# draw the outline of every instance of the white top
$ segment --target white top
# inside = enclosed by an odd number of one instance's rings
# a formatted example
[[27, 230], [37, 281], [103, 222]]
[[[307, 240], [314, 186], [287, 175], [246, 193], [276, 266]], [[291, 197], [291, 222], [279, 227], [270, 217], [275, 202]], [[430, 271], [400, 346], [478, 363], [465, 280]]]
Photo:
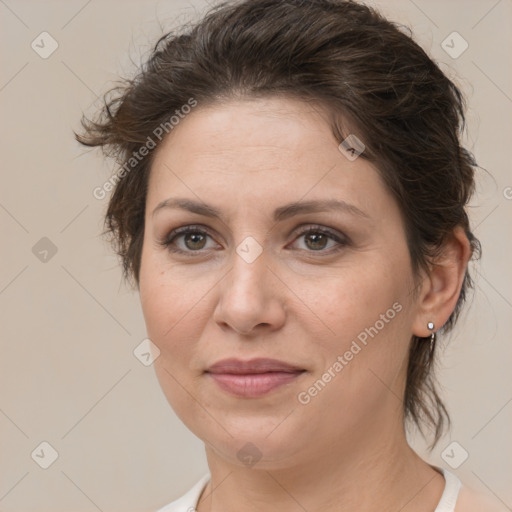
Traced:
[[[208, 473], [201, 478], [188, 492], [178, 499], [159, 509], [155, 512], [195, 512], [200, 496], [212, 476]], [[455, 512], [455, 506], [461, 486], [461, 482], [457, 476], [443, 468], [436, 468], [442, 473], [445, 479], [445, 488], [438, 504], [434, 512]]]

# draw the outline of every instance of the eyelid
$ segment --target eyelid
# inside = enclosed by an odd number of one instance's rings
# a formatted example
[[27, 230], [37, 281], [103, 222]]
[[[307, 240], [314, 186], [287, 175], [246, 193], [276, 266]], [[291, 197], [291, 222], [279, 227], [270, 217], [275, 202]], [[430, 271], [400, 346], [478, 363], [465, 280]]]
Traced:
[[307, 252], [313, 254], [318, 253], [316, 254], [328, 256], [332, 254], [344, 247], [351, 244], [350, 238], [342, 232], [336, 231], [323, 225], [307, 223], [305, 223], [293, 230], [294, 240], [290, 243], [294, 243], [299, 238], [310, 233], [320, 233], [326, 235], [338, 245], [327, 250], [320, 250], [316, 251], [312, 250]]
[[309, 223], [303, 223], [295, 228], [290, 235], [302, 235], [306, 234], [310, 232], [319, 232], [330, 236], [342, 242], [348, 243], [350, 240], [348, 236], [342, 232], [333, 229], [321, 224]]
[[[193, 224], [189, 225], [185, 225], [172, 230], [161, 239], [157, 241], [161, 245], [170, 250], [169, 248], [173, 241], [180, 236], [189, 233], [201, 233], [208, 236], [213, 239], [214, 237], [211, 230], [207, 226], [200, 224]], [[179, 249], [176, 249], [171, 252], [186, 253], [200, 253], [205, 251], [183, 251]]]

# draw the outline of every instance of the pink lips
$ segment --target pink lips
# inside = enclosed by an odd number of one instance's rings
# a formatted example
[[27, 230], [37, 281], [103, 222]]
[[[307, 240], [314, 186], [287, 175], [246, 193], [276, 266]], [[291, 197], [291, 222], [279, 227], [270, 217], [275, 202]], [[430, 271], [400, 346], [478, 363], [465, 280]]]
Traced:
[[226, 391], [238, 396], [250, 398], [258, 397], [264, 395], [277, 388], [295, 379], [302, 374], [305, 370], [277, 360], [271, 359], [259, 358], [246, 361], [231, 359], [221, 360], [213, 365], [206, 371], [219, 386]]

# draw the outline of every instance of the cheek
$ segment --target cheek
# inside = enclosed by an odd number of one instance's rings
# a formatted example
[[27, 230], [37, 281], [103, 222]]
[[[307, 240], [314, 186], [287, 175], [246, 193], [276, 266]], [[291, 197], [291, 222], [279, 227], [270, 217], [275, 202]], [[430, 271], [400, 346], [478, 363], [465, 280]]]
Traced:
[[412, 280], [412, 274], [408, 276], [408, 260], [404, 258], [401, 265], [383, 260], [373, 265], [368, 263], [341, 270], [330, 278], [316, 280], [314, 286], [302, 287], [302, 298], [329, 328], [329, 334], [316, 337], [313, 341], [324, 363], [319, 375], [314, 375], [309, 384], [313, 385], [320, 378], [317, 388], [322, 389], [323, 400], [352, 409], [356, 416], [375, 405], [382, 396], [398, 385], [397, 376], [402, 374], [407, 360], [410, 335], [411, 313], [410, 288], [408, 280]]
[[[202, 322], [200, 318], [206, 314], [200, 298], [205, 294], [199, 280], [180, 277], [181, 273], [163, 269], [162, 265], [148, 257], [142, 257], [139, 289], [142, 308], [148, 336], [160, 351], [160, 355], [153, 364], [159, 383], [168, 402], [178, 416], [186, 422], [189, 417], [201, 417], [202, 412], [199, 408], [192, 413], [191, 408], [193, 404], [188, 393], [195, 388], [194, 378], [196, 378], [189, 365], [197, 356], [197, 340], [200, 335], [198, 331]], [[190, 423], [189, 428], [194, 432], [194, 425]]]
[[149, 336], [153, 336], [156, 341], [161, 341], [171, 335], [179, 324], [180, 319], [187, 321], [186, 314], [201, 297], [196, 297], [199, 287], [199, 281], [187, 276], [187, 272], [179, 272], [173, 269], [165, 259], [165, 251], [155, 251], [150, 248], [149, 242], [145, 242], [142, 254], [139, 285], [140, 300]]
[[409, 287], [406, 274], [408, 262], [400, 265], [385, 260], [373, 261], [369, 258], [360, 258], [359, 265], [348, 265], [324, 276], [319, 275], [312, 279], [301, 281], [300, 297], [329, 329], [330, 336], [322, 338], [330, 345], [337, 340], [336, 348], [340, 349], [345, 344], [377, 323], [378, 330], [384, 334], [390, 331], [391, 327], [403, 329], [404, 312], [409, 304]]
[[209, 293], [214, 291], [219, 276], [206, 272], [200, 272], [194, 269], [192, 265], [172, 268], [161, 254], [152, 254], [148, 252], [142, 256], [139, 290], [142, 308], [148, 336], [160, 349], [160, 356], [155, 362], [155, 366], [165, 368], [182, 381], [190, 378], [196, 369], [194, 363], [198, 358], [201, 349], [198, 345], [201, 333], [212, 314]]
[[153, 342], [157, 344], [162, 352], [171, 352], [175, 354], [185, 350], [194, 337], [194, 326], [198, 326], [198, 320], [202, 313], [201, 298], [204, 294], [203, 288], [198, 281], [184, 285], [177, 276], [171, 280], [169, 275], [161, 271], [154, 270], [147, 273], [141, 280], [140, 290], [142, 309], [146, 324], [148, 335]]
[[[188, 296], [179, 297], [179, 287], [172, 283], [166, 278], [166, 274], [161, 265], [150, 251], [143, 250], [141, 262], [139, 285], [139, 290], [141, 305], [146, 326], [147, 335], [160, 351], [160, 356], [154, 363], [157, 374], [160, 367], [166, 366], [169, 352], [180, 358], [180, 351], [185, 349], [186, 345], [178, 342], [174, 336], [183, 308]], [[176, 341], [173, 347], [168, 346], [174, 338]]]

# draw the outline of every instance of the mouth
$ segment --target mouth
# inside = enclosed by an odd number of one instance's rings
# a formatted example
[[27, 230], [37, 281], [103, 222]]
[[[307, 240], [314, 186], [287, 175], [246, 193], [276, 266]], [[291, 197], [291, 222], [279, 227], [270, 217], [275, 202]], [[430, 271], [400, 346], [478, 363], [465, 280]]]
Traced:
[[223, 360], [216, 363], [207, 369], [205, 373], [223, 390], [233, 395], [248, 398], [256, 398], [267, 394], [295, 380], [307, 370], [278, 360], [261, 358], [247, 361], [232, 359]]

